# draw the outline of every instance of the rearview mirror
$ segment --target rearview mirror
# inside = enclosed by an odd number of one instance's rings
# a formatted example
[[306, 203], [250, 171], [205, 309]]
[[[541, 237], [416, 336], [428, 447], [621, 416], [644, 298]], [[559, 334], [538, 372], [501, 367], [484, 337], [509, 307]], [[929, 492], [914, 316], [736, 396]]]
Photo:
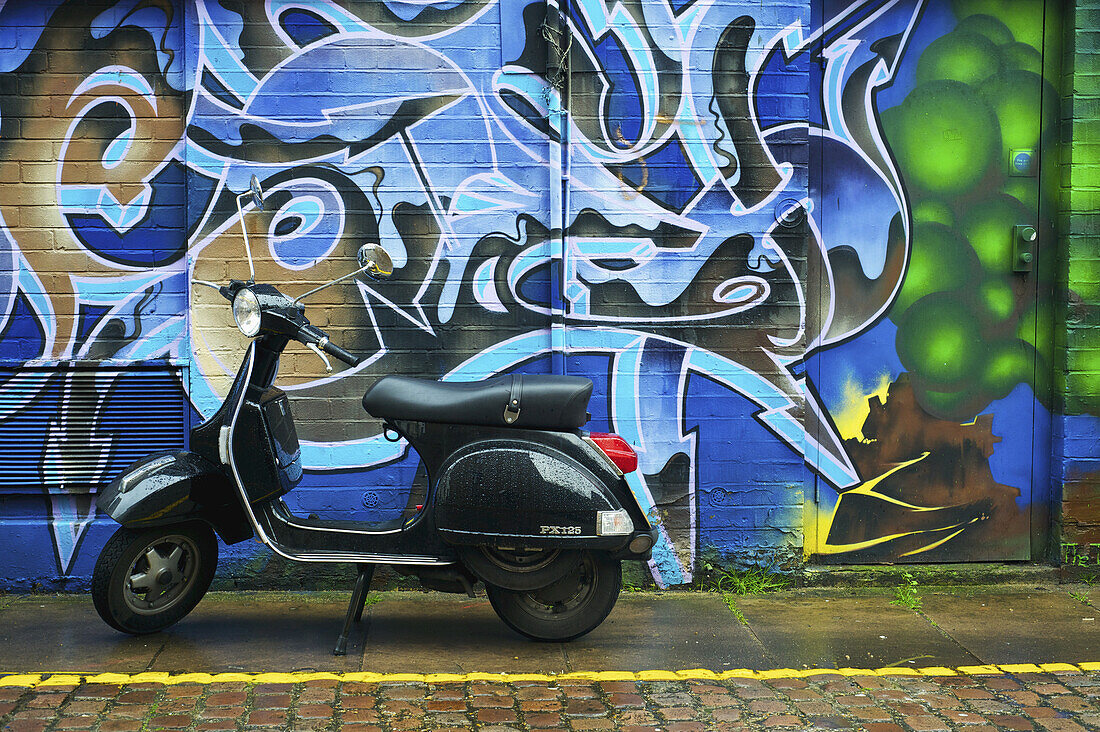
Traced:
[[261, 210], [264, 208], [264, 201], [262, 188], [259, 179], [254, 173], [250, 180], [250, 191], [254, 205]]
[[391, 276], [393, 271], [392, 260], [384, 248], [377, 244], [365, 244], [358, 250], [357, 257], [361, 270], [374, 279], [379, 280], [385, 279]]

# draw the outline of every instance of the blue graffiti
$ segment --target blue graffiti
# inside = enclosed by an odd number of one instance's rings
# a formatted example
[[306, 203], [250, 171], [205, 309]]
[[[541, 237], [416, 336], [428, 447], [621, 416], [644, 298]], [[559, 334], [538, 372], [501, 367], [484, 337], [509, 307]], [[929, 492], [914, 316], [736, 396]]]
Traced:
[[[835, 249], [851, 247], [866, 278], [881, 279], [890, 221], [908, 221], [907, 200], [868, 99], [893, 80], [922, 2], [854, 2], [812, 25], [809, 6], [580, 0], [565, 15], [553, 1], [341, 3], [270, 0], [233, 9], [199, 0], [165, 9], [130, 0], [88, 19], [89, 37], [106, 48], [121, 27], [149, 34], [147, 54], [90, 69], [71, 94], [89, 100], [72, 118], [110, 131], [100, 153], [101, 181], [47, 185], [67, 247], [94, 263], [95, 272], [76, 273], [64, 299], [8, 234], [0, 249], [15, 262], [1, 350], [6, 358], [187, 365], [186, 398], [198, 419], [218, 408], [242, 342], [211, 313], [190, 281], [242, 275], [234, 196], [257, 174], [270, 195], [255, 261], [260, 280], [304, 284], [346, 271], [348, 253], [366, 238], [384, 242], [399, 271], [393, 286], [349, 285], [346, 305], [328, 314], [368, 358], [359, 368], [333, 375], [290, 373], [292, 396], [331, 402], [351, 427], [338, 434], [306, 421], [300, 430], [313, 491], [379, 484], [407, 461], [405, 445], [391, 443], [354, 411], [368, 378], [398, 370], [448, 380], [478, 379], [522, 368], [551, 354], [558, 369], [583, 356], [610, 363], [597, 411], [637, 448], [642, 467], [629, 481], [643, 507], [664, 522], [651, 567], [662, 586], [691, 581], [697, 551], [703, 546], [700, 493], [723, 481], [699, 451], [706, 428], [688, 428], [692, 378], [716, 385], [795, 460], [787, 483], [802, 484], [801, 463], [837, 489], [857, 483], [857, 473], [801, 365], [815, 351], [864, 331], [882, 316], [899, 282], [889, 282], [879, 302], [856, 302], [826, 286], [824, 318], [809, 317], [805, 252], [830, 283]], [[139, 125], [179, 108], [184, 115], [165, 155], [124, 186], [112, 175], [145, 153]], [[63, 491], [51, 499], [63, 569], [69, 568], [90, 515]], [[807, 142], [813, 137], [844, 155], [846, 181], [817, 190], [807, 178]], [[0, 15], [48, 27], [54, 4], [7, 4]], [[820, 212], [835, 201], [852, 214], [822, 233]], [[0, 71], [16, 70], [26, 58], [23, 48], [0, 51]], [[571, 64], [568, 95], [546, 61]], [[62, 419], [51, 434], [60, 440], [70, 429]], [[886, 56], [877, 41], [895, 38]], [[725, 419], [718, 406], [706, 418]]]

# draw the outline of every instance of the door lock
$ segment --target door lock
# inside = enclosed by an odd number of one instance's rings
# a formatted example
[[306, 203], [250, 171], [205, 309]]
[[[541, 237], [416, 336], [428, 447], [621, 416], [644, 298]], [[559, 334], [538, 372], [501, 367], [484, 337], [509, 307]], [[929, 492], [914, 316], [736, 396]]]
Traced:
[[1033, 270], [1037, 237], [1037, 231], [1035, 227], [1030, 225], [1014, 225], [1013, 230], [1013, 244], [1012, 249], [1013, 263], [1012, 268], [1014, 272], [1029, 272]]

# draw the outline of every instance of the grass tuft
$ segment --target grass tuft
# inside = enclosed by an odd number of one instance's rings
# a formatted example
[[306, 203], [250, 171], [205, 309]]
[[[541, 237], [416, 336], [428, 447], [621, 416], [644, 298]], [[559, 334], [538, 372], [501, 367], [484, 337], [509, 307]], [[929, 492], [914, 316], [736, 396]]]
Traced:
[[917, 590], [918, 586], [918, 582], [909, 571], [901, 573], [905, 583], [895, 588], [894, 593], [894, 598], [890, 603], [916, 612], [921, 611], [922, 599]]
[[716, 568], [706, 567], [716, 573], [711, 583], [714, 591], [736, 595], [755, 595], [784, 590], [789, 586], [790, 582], [787, 577], [756, 567], [743, 570], [727, 568]]
[[723, 600], [730, 611], [741, 624], [747, 626], [748, 624], [747, 620], [744, 615], [738, 607], [736, 603], [736, 596], [730, 592], [722, 592]]
[[748, 621], [736, 603], [736, 596], [756, 595], [783, 590], [789, 586], [790, 580], [786, 577], [758, 567], [740, 569], [717, 567], [707, 561], [703, 566], [709, 577], [705, 589], [720, 593], [728, 609], [742, 625], [748, 625]]

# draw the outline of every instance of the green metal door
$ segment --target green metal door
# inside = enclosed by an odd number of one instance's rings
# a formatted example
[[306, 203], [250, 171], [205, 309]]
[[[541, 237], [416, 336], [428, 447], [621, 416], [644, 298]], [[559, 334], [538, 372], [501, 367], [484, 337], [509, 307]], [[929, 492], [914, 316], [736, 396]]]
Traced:
[[[1009, 3], [976, 0], [938, 1], [883, 4], [824, 40], [820, 56], [825, 116], [847, 114], [859, 92], [869, 95], [865, 116], [844, 119], [814, 141], [814, 212], [822, 241], [820, 262], [811, 261], [811, 296], [821, 334], [807, 365], [808, 382], [828, 411], [818, 431], [838, 434], [856, 474], [848, 485], [834, 485], [815, 475], [807, 512], [807, 553], [826, 563], [1027, 560], [1048, 523], [1049, 397], [1055, 143], [1058, 4], [1032, 0]], [[829, 134], [866, 138], [864, 159], [853, 159]], [[878, 218], [850, 205], [869, 196], [881, 199]], [[898, 31], [875, 44], [866, 43], [873, 29], [879, 39], [887, 22]], [[852, 172], [872, 167], [878, 177]]]

